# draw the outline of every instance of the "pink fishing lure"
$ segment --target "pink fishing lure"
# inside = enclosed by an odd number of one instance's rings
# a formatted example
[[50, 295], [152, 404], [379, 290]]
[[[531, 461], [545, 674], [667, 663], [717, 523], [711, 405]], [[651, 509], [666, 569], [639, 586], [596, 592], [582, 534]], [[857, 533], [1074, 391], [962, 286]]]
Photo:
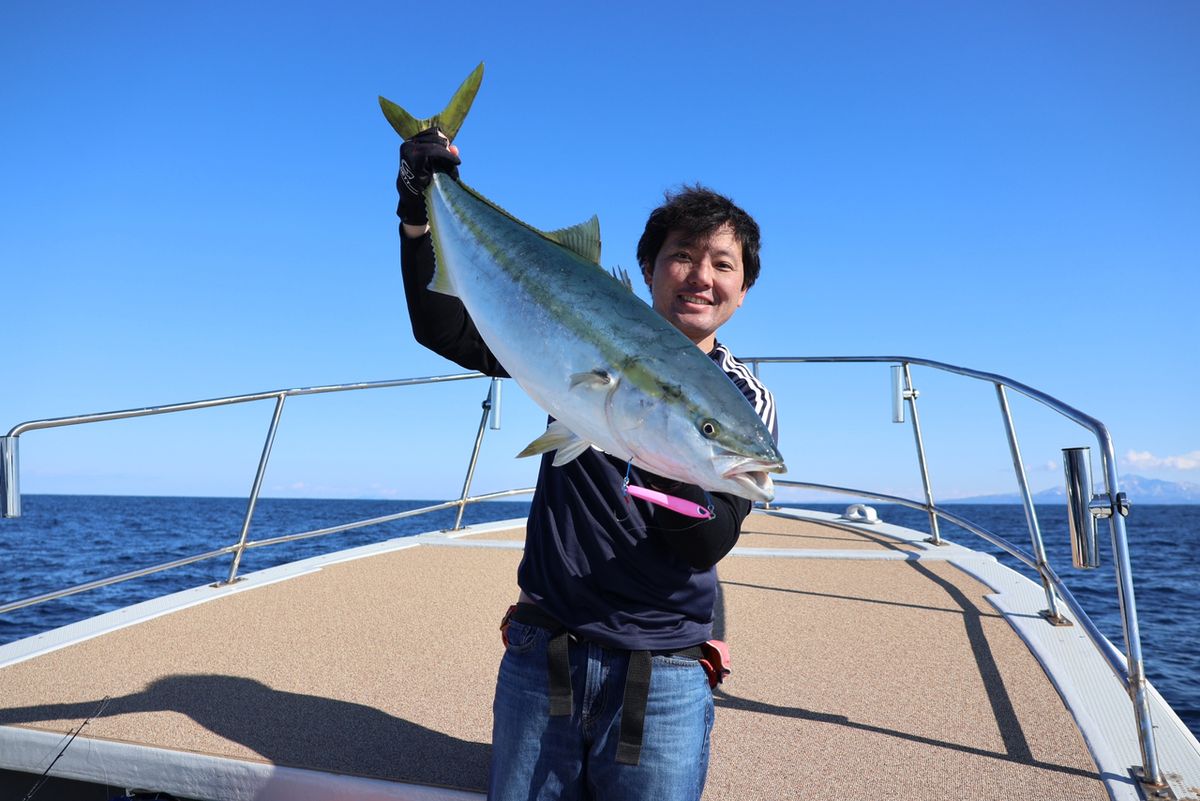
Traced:
[[626, 490], [628, 494], [656, 505], [662, 506], [689, 517], [704, 519], [710, 519], [715, 516], [710, 509], [691, 501], [657, 491], [634, 485], [627, 485]]

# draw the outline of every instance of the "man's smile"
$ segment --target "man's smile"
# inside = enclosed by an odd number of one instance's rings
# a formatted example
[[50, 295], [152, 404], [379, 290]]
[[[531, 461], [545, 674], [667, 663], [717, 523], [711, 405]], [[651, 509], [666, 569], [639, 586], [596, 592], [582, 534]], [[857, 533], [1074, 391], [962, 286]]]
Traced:
[[709, 352], [715, 344], [715, 332], [741, 304], [746, 290], [742, 260], [742, 246], [727, 223], [712, 231], [694, 235], [675, 229], [669, 230], [652, 265], [643, 265], [643, 275], [650, 289], [654, 308], [702, 350]]

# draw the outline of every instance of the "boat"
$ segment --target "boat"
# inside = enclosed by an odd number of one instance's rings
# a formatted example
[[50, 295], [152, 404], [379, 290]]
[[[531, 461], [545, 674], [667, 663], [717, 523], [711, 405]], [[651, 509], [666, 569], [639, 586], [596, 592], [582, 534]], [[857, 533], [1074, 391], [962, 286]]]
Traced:
[[[217, 548], [0, 605], [0, 614], [204, 560], [228, 560], [228, 580], [165, 595], [0, 646], [0, 788], [12, 799], [46, 779], [35, 798], [162, 797], [232, 801], [336, 798], [458, 801], [483, 797], [491, 738], [490, 705], [500, 651], [498, 617], [513, 600], [525, 525], [521, 518], [462, 526], [463, 512], [474, 504], [528, 495], [528, 486], [472, 495], [473, 475], [488, 426], [498, 424], [502, 382], [472, 373], [292, 389], [20, 423], [0, 440], [3, 516], [20, 516], [19, 438], [39, 430], [250, 403], [275, 403], [239, 537]], [[769, 504], [754, 508], [737, 547], [721, 563], [715, 630], [733, 649], [733, 675], [714, 690], [717, 712], [706, 798], [730, 801], [824, 797], [857, 799], [918, 798], [1200, 799], [1200, 743], [1146, 678], [1126, 534], [1127, 503], [1120, 487], [1112, 439], [1103, 423], [1049, 395], [1001, 375], [912, 356], [744, 358], [756, 372], [835, 364], [890, 371], [893, 421], [912, 427], [923, 498], [909, 498], [862, 486], [779, 480], [780, 488], [831, 493], [852, 500], [841, 513]], [[407, 393], [469, 381], [487, 390], [463, 487], [447, 489], [444, 501], [380, 517], [254, 540], [251, 525], [286, 400], [322, 394], [404, 387]], [[913, 369], [994, 390], [1028, 527], [1029, 543], [1020, 545], [935, 502], [921, 427]], [[1064, 450], [1073, 564], [1049, 564], [1009, 402], [1015, 394], [1060, 416], [1095, 439], [1102, 489], [1094, 491], [1087, 448]], [[243, 575], [240, 562], [247, 551], [453, 509], [454, 526], [339, 550]], [[1124, 637], [1118, 646], [1102, 634], [1059, 575], [1099, 564], [1102, 527], [1109, 536]], [[875, 503], [897, 504], [927, 515], [928, 531], [880, 519]], [[1014, 570], [970, 541], [952, 541], [941, 532], [948, 522], [1001, 550], [1026, 569]]]

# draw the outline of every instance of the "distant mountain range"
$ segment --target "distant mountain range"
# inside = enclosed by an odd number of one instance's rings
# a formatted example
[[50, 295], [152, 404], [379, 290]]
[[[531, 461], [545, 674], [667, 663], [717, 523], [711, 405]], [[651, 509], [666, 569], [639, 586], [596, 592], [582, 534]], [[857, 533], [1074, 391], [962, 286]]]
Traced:
[[[1173, 482], [1132, 475], [1119, 476], [1121, 492], [1125, 492], [1131, 504], [1200, 504], [1200, 484], [1185, 482]], [[1009, 493], [938, 501], [942, 504], [966, 503], [981, 504], [1018, 504], [1022, 502], [1019, 493]], [[1061, 485], [1035, 493], [1033, 497], [1035, 503], [1065, 503], [1065, 490]]]

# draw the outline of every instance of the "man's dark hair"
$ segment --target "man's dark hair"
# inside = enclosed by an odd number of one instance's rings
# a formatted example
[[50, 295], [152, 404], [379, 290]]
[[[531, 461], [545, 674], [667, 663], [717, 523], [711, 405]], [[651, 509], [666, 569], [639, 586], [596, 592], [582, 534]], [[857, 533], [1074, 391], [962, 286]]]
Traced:
[[741, 245], [744, 274], [744, 288], [750, 288], [755, 282], [760, 272], [760, 230], [753, 218], [729, 198], [697, 184], [692, 186], [684, 186], [677, 192], [665, 192], [665, 203], [651, 212], [637, 247], [636, 253], [639, 266], [652, 272], [658, 254], [670, 231], [679, 230], [690, 238], [710, 235], [724, 225], [729, 225], [734, 236]]

